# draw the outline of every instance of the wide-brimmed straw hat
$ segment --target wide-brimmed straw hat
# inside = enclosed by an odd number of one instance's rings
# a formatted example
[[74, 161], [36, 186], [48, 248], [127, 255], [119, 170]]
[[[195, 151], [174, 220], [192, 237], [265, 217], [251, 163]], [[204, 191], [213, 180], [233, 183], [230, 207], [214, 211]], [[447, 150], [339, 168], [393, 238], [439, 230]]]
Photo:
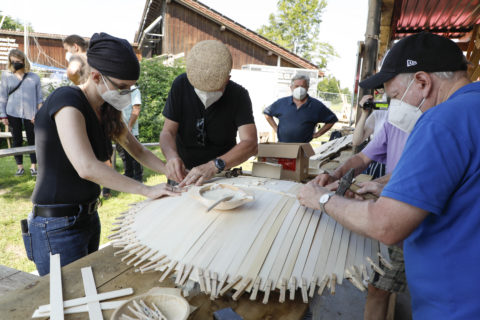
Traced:
[[215, 40], [207, 40], [196, 43], [187, 55], [186, 64], [187, 77], [192, 86], [199, 90], [211, 92], [221, 89], [229, 77], [232, 66], [232, 57], [227, 47], [222, 42]]

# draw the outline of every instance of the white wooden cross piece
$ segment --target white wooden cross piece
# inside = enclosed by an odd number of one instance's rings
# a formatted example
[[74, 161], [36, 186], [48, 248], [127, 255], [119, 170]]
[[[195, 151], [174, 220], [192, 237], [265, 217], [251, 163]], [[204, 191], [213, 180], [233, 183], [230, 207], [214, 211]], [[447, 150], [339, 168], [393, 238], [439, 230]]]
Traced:
[[65, 314], [88, 312], [90, 320], [99, 320], [103, 319], [102, 310], [116, 309], [127, 301], [126, 300], [106, 302], [101, 301], [125, 296], [133, 294], [133, 289], [129, 288], [102, 293], [97, 293], [92, 268], [88, 267], [81, 269], [85, 293], [85, 297], [63, 301], [60, 260], [60, 254], [50, 255], [50, 305], [42, 305], [37, 308], [31, 318], [49, 317], [53, 320], [63, 320]]

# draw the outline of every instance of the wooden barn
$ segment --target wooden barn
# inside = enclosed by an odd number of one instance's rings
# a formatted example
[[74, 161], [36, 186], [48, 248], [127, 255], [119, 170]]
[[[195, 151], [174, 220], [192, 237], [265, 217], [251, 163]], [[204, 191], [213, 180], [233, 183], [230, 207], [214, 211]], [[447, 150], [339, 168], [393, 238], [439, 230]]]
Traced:
[[[50, 34], [33, 32], [28, 34], [28, 56], [31, 62], [53, 67], [62, 68], [66, 68], [67, 63], [65, 59], [65, 52], [63, 46], [63, 40], [67, 35]], [[7, 66], [8, 56], [8, 52], [12, 49], [18, 49], [25, 52], [24, 37], [24, 32], [20, 31], [0, 30], [0, 70], [5, 70]]]
[[240, 69], [244, 65], [254, 64], [259, 65], [276, 66], [318, 70], [317, 66], [295, 54], [226, 17], [198, 1], [190, 0], [147, 0], [145, 6], [141, 22], [134, 41], [138, 43], [138, 47], [143, 57], [150, 57], [154, 55], [169, 54], [175, 55], [188, 52], [194, 44], [200, 41], [210, 39], [216, 39], [224, 42], [232, 53], [233, 61], [233, 69]]

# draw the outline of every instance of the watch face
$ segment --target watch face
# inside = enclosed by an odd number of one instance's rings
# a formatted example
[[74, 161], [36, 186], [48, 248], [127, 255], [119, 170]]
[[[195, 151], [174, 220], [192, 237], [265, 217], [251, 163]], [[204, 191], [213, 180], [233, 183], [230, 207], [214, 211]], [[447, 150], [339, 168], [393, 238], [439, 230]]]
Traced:
[[224, 160], [223, 160], [219, 158], [215, 159], [215, 164], [217, 168], [221, 171], [223, 171], [226, 165]]
[[327, 202], [329, 198], [329, 194], [327, 193], [328, 194], [324, 194], [320, 197], [319, 202], [323, 204]]

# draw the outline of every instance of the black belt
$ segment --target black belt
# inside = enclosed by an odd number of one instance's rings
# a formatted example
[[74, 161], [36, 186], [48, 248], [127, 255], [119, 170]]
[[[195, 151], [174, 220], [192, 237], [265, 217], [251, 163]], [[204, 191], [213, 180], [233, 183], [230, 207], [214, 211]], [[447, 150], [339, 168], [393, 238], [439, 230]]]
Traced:
[[84, 214], [92, 214], [96, 212], [98, 208], [99, 202], [98, 198], [90, 203], [78, 204], [56, 205], [33, 205], [33, 212], [34, 216], [37, 216], [49, 218], [61, 217], [70, 216], [75, 216], [81, 213]]

